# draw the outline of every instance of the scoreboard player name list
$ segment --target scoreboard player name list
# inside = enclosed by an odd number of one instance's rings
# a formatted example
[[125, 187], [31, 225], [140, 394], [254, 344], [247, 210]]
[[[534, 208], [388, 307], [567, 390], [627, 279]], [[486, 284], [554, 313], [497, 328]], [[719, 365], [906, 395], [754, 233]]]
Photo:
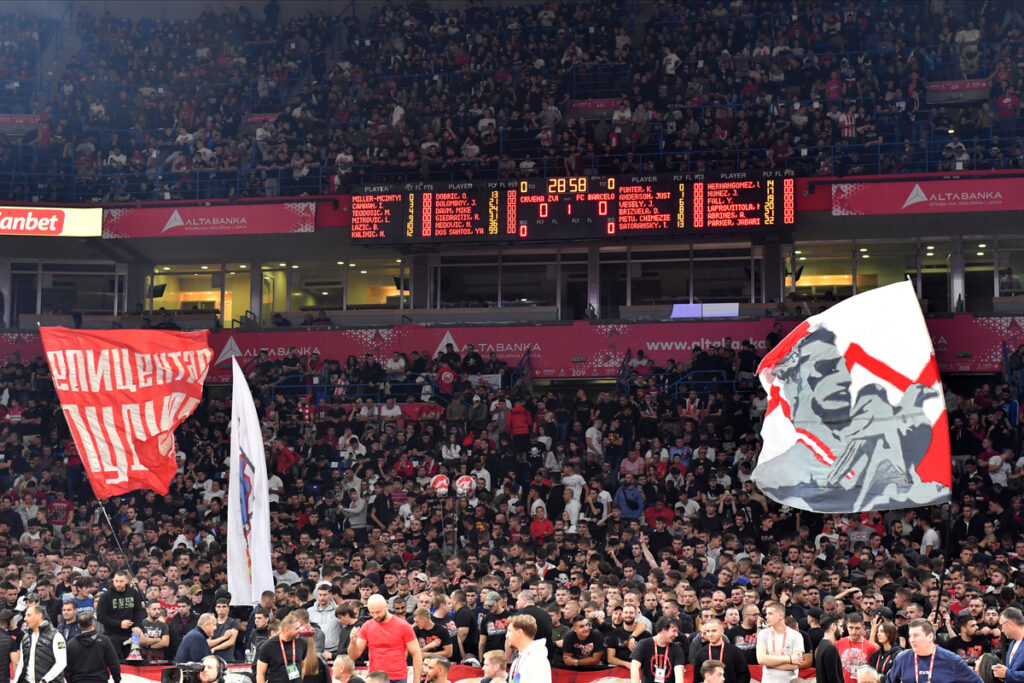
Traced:
[[618, 191], [618, 231], [631, 231], [662, 230], [672, 227], [672, 214], [663, 208], [670, 208], [671, 198], [671, 191], [655, 191], [648, 185], [638, 185], [634, 186], [621, 186]]
[[752, 226], [762, 224], [764, 206], [762, 202], [742, 201], [752, 193], [757, 192], [762, 184], [757, 181], [746, 181], [744, 182], [710, 183], [706, 184], [706, 226], [712, 227]]
[[386, 237], [386, 229], [393, 219], [393, 213], [403, 205], [404, 197], [401, 193], [379, 194], [352, 195], [352, 237], [356, 239], [377, 239]]

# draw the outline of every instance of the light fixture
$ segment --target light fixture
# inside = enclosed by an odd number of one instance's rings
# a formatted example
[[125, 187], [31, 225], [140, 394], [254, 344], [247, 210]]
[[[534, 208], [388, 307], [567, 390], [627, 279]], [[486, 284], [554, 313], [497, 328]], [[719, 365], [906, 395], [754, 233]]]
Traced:
[[367, 274], [367, 270], [360, 270], [360, 273], [363, 274]]
[[868, 250], [868, 248], [864, 247], [862, 247], [858, 250], [862, 253], [867, 252]]
[[229, 274], [230, 275], [232, 276], [236, 275], [236, 272], [234, 271], [230, 271]]
[[987, 247], [987, 244], [985, 243], [979, 243], [978, 246], [978, 248], [983, 249]]
[[869, 259], [870, 257], [870, 255], [868, 254], [862, 254], [862, 258], [865, 259]]
[[926, 249], [930, 251], [934, 250], [934, 246], [930, 245], [929, 245], [925, 247], [927, 248]]
[[165, 271], [168, 271], [172, 269], [168, 266], [164, 266], [162, 269]]
[[802, 250], [797, 250], [794, 252], [797, 256], [798, 255], [802, 254]]
[[247, 264], [240, 264], [240, 269], [245, 269], [247, 268]]
[[340, 260], [336, 262], [338, 266], [339, 265], [344, 265], [344, 261], [340, 261]]
[[981, 251], [979, 251], [975, 254], [978, 256], [984, 256], [985, 254], [985, 252]]
[[323, 291], [320, 293], [324, 296], [327, 296], [328, 294], [328, 292], [327, 291]]
[[806, 261], [807, 259], [806, 257], [802, 256], [797, 260], [802, 261]]
[[209, 268], [209, 266], [204, 265], [200, 267], [202, 268], [200, 269], [204, 270], [208, 270]]
[[282, 262], [283, 263], [279, 263], [279, 266], [282, 267], [286, 267], [287, 264]]
[[299, 265], [298, 264], [294, 264], [290, 267], [293, 269], [298, 269], [299, 267]]
[[349, 266], [355, 268], [357, 264], [353, 262], [349, 263]]
[[399, 258], [394, 261], [397, 263], [402, 263], [402, 260], [403, 259]]
[[301, 296], [301, 292], [293, 292], [293, 296]]

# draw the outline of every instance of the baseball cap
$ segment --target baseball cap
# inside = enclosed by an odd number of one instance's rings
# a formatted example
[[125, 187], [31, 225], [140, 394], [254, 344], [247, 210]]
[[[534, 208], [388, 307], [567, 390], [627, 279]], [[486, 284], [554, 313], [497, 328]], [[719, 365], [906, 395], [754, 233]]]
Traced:
[[495, 591], [489, 591], [486, 596], [484, 602], [484, 607], [489, 607], [499, 602], [500, 598], [500, 594]]
[[418, 572], [414, 577], [415, 579], [425, 583], [429, 581], [429, 579], [427, 575], [423, 572]]
[[314, 628], [310, 625], [302, 625], [298, 630], [298, 635], [302, 637], [315, 637], [315, 632]]
[[40, 596], [36, 592], [31, 592], [25, 595], [25, 602], [41, 602]]
[[474, 395], [472, 400], [474, 401], [472, 402], [481, 402], [481, 397], [478, 395]]

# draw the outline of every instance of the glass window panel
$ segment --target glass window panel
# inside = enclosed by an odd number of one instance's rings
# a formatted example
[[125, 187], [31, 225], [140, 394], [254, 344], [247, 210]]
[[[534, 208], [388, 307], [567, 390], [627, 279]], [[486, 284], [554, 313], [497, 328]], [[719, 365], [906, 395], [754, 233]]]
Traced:
[[232, 321], [240, 318], [250, 309], [251, 295], [251, 286], [250, 273], [246, 271], [229, 271], [225, 276], [224, 307], [224, 321]]
[[951, 308], [951, 303], [949, 299], [950, 286], [949, 279], [950, 245], [948, 240], [929, 239], [922, 241], [921, 250], [921, 294], [924, 310], [931, 313], [949, 312]]
[[[274, 313], [284, 313], [289, 310], [287, 272], [280, 268], [264, 268], [262, 272], [261, 289], [261, 301], [262, 321], [263, 325], [269, 325]], [[293, 309], [298, 311], [298, 305]]]
[[702, 259], [695, 252], [693, 267], [694, 293], [694, 302], [703, 303], [728, 302], [743, 302], [751, 300], [749, 250], [744, 258], [708, 258]]
[[[993, 273], [993, 251], [990, 243], [965, 240], [963, 245], [965, 265], [964, 298], [965, 310], [969, 312], [990, 312], [993, 307], [994, 286]], [[981, 248], [980, 244], [987, 244]]]
[[[794, 251], [796, 278], [796, 293], [802, 297], [807, 297], [813, 302], [821, 301], [825, 302], [853, 295], [852, 248], [850, 244], [803, 245], [797, 244]], [[792, 275], [787, 264], [786, 290], [789, 291]]]
[[[402, 265], [391, 262], [391, 267], [350, 268], [348, 276], [348, 294], [347, 305], [348, 309], [357, 308], [399, 308], [401, 299], [401, 290], [400, 292]], [[408, 279], [404, 282], [407, 298], [409, 284]]]
[[18, 325], [18, 315], [37, 313], [37, 277], [35, 272], [29, 273], [20, 273], [14, 272], [11, 276], [12, 293], [11, 310], [11, 325], [15, 327]]
[[1004, 297], [1010, 296], [1015, 297], [1024, 296], [1024, 288], [1022, 288], [1022, 277], [1024, 277], [1024, 250], [1012, 250], [1000, 248], [999, 255], [999, 296]]
[[498, 298], [498, 279], [499, 269], [494, 265], [483, 266], [441, 266], [441, 307], [483, 307], [496, 305]]
[[502, 270], [502, 306], [556, 306], [556, 266], [553, 262], [548, 265], [520, 265], [503, 263]]
[[627, 271], [624, 259], [620, 262], [605, 262], [605, 254], [602, 253], [599, 271], [600, 287], [600, 309], [599, 313], [600, 317], [606, 319], [619, 317], [619, 307], [626, 305], [626, 285]]
[[688, 252], [684, 257], [669, 261], [637, 262], [632, 264], [632, 281], [631, 300], [633, 305], [650, 305], [676, 303], [688, 303], [690, 296], [690, 262]]
[[45, 272], [44, 265], [42, 297], [43, 312], [66, 313], [85, 313], [97, 315], [112, 315], [114, 306], [116, 277], [112, 270], [107, 275], [89, 275], [78, 273]]
[[213, 273], [204, 273], [186, 274], [160, 273], [153, 275], [153, 307], [156, 312], [163, 308], [169, 311], [187, 311], [194, 307], [206, 311], [215, 311], [220, 309], [221, 289], [213, 286]]

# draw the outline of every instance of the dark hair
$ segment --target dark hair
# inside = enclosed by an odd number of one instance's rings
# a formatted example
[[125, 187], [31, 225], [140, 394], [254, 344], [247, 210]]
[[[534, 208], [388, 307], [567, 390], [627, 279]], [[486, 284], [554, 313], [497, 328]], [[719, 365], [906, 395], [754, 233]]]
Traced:
[[77, 616], [77, 622], [80, 629], [84, 631], [94, 627], [94, 613], [91, 611], [85, 611]]
[[830, 627], [834, 624], [843, 622], [843, 616], [829, 613], [825, 613], [820, 620], [819, 625], [823, 633], [827, 633]]
[[680, 621], [676, 617], [670, 616], [663, 616], [658, 619], [654, 626], [654, 633], [657, 634], [669, 629], [674, 626], [678, 629], [680, 626]]

